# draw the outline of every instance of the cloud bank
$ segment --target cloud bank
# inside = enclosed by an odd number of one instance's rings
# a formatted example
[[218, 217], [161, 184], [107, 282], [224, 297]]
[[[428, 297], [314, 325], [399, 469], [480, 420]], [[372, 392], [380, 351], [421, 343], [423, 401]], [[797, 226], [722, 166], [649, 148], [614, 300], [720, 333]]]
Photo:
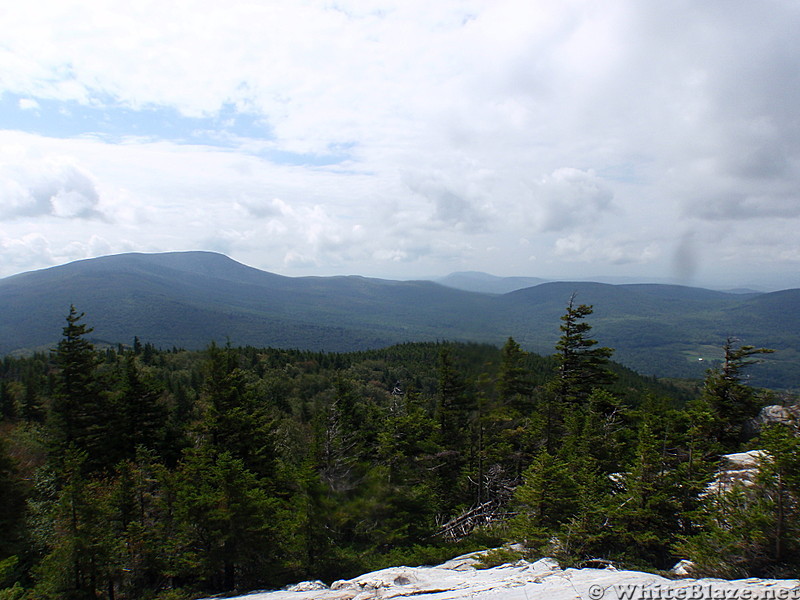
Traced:
[[788, 0], [643, 3], [632, 0], [502, 1], [259, 2], [115, 3], [36, 0], [7, 7], [0, 28], [0, 237], [1, 275], [108, 252], [217, 249], [253, 266], [290, 275], [355, 273], [388, 277], [422, 277], [472, 268], [497, 274], [569, 278], [609, 275], [672, 279], [702, 285], [800, 285], [800, 198], [800, 128], [797, 115], [800, 6]]

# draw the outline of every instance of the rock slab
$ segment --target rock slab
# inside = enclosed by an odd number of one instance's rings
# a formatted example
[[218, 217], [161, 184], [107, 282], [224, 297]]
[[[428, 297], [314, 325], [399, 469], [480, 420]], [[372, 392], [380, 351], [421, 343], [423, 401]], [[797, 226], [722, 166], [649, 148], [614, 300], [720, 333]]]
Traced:
[[638, 600], [648, 598], [749, 598], [753, 600], [780, 598], [787, 600], [800, 600], [800, 580], [774, 580], [752, 579], [729, 581], [713, 579], [669, 579], [653, 574], [612, 569], [561, 569], [553, 559], [545, 558], [532, 563], [525, 561], [483, 569], [474, 568], [475, 555], [465, 555], [438, 566], [408, 567], [394, 567], [373, 572], [352, 579], [335, 581], [329, 588], [319, 582], [305, 582], [280, 591], [263, 592], [242, 596], [235, 600], [366, 600], [413, 597], [422, 600], [604, 600]]

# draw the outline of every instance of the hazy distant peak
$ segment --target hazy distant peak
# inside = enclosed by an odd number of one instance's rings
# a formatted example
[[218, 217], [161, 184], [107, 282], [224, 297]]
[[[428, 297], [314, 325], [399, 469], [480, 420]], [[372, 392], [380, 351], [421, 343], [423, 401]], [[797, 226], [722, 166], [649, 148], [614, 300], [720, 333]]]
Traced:
[[452, 288], [468, 291], [497, 294], [503, 294], [541, 284], [549, 280], [533, 277], [501, 277], [478, 271], [455, 272], [433, 281]]

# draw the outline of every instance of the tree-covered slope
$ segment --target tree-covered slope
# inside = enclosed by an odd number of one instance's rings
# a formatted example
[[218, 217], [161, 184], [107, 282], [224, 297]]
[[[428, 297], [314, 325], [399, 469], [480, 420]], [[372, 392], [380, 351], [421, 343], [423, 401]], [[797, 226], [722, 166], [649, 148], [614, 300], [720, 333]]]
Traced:
[[558, 337], [558, 318], [573, 293], [578, 302], [594, 305], [595, 334], [602, 344], [616, 348], [615, 359], [645, 374], [680, 377], [702, 377], [711, 360], [720, 359], [719, 348], [730, 335], [748, 344], [779, 349], [769, 365], [754, 372], [754, 382], [767, 386], [795, 388], [800, 377], [796, 359], [800, 350], [800, 289], [764, 294], [736, 294], [682, 286], [651, 284], [614, 285], [584, 282], [549, 282], [504, 294], [469, 292], [426, 281], [397, 281], [360, 277], [286, 277], [247, 267], [219, 254], [204, 252], [119, 255], [81, 261], [0, 280], [0, 304], [4, 317], [0, 325], [0, 353], [50, 347], [71, 303], [93, 317], [95, 341], [129, 344], [135, 335], [160, 347], [203, 348], [211, 339], [223, 343], [333, 351], [352, 351], [408, 341], [456, 340], [486, 342], [499, 345], [511, 334], [527, 349], [548, 354]]
[[[524, 352], [512, 337], [502, 345], [422, 341], [345, 354], [211, 344], [201, 351], [161, 350], [140, 341], [127, 348], [93, 346], [91, 317], [70, 309], [54, 351], [0, 359], [0, 598], [182, 600], [280, 587], [295, 580], [334, 580], [396, 564], [434, 564], [466, 551], [517, 541], [516, 557], [552, 556], [572, 567], [600, 557], [620, 565], [664, 570], [683, 557], [692, 559], [705, 574], [743, 577], [796, 573], [798, 565], [798, 516], [800, 445], [788, 427], [752, 441], [748, 422], [771, 397], [747, 385], [745, 367], [764, 350], [727, 344], [725, 367], [711, 371], [700, 391], [643, 377], [609, 362], [612, 351], [592, 341], [591, 307], [572, 302], [558, 320], [560, 335], [550, 357]], [[720, 454], [763, 447], [776, 461], [763, 467], [749, 493], [758, 503], [734, 496], [709, 498], [705, 493]], [[742, 518], [731, 526], [724, 521], [731, 508]], [[487, 558], [490, 562], [512, 558], [507, 550]]]
[[400, 282], [359, 277], [326, 277], [288, 278], [250, 268], [213, 253], [195, 252], [147, 255], [131, 254], [88, 260], [0, 280], [0, 304], [6, 317], [0, 325], [0, 352], [53, 345], [53, 334], [71, 303], [94, 317], [96, 340], [113, 343], [130, 343], [134, 334], [159, 346], [204, 347], [210, 340], [322, 350], [341, 351], [382, 346], [393, 342], [437, 338], [465, 339], [481, 337], [484, 325], [471, 319], [489, 299], [482, 295], [448, 289], [430, 282]]

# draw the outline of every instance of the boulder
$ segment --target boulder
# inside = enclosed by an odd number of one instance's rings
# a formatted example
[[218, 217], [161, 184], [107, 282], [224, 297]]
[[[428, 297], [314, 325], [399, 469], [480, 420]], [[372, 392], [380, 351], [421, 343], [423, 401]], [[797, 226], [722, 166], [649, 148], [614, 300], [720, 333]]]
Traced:
[[693, 562], [685, 559], [680, 561], [674, 566], [670, 569], [670, 573], [677, 576], [682, 577], [688, 577], [692, 575], [693, 570], [695, 566]]
[[752, 451], [724, 455], [721, 460], [720, 467], [714, 479], [706, 488], [705, 495], [725, 493], [738, 485], [745, 488], [752, 487], [759, 469], [759, 462], [768, 454], [762, 450], [750, 450]]
[[745, 434], [747, 438], [752, 438], [759, 434], [764, 427], [775, 424], [782, 424], [791, 425], [797, 428], [800, 421], [800, 405], [770, 405], [762, 408], [757, 416], [746, 423], [745, 428]]
[[306, 581], [302, 582], [286, 587], [284, 591], [293, 592], [304, 592], [311, 591], [326, 590], [330, 588], [327, 585], [321, 581], [317, 580], [312, 581]]

